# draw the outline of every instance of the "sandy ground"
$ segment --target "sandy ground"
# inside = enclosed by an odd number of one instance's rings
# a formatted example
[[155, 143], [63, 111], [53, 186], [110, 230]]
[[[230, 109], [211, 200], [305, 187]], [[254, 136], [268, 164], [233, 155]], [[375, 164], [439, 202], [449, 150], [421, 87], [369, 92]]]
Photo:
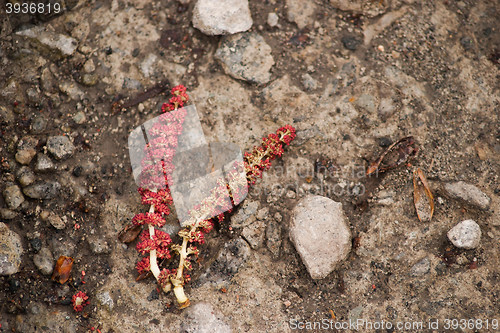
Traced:
[[[249, 1], [253, 24], [251, 31], [261, 35], [270, 48], [273, 61], [268, 82], [260, 84], [232, 78], [214, 56], [223, 36], [206, 36], [191, 25], [194, 1], [127, 1], [69, 3], [65, 12], [51, 17], [0, 13], [0, 130], [1, 190], [19, 182], [18, 141], [28, 136], [36, 138], [35, 154], [44, 154], [49, 136], [67, 135], [76, 148], [71, 157], [60, 161], [51, 158], [56, 168], [44, 173], [37, 169], [37, 156], [28, 165], [38, 180], [59, 182], [62, 191], [52, 199], [35, 199], [25, 196], [18, 208], [8, 210], [7, 198], [0, 196], [3, 222], [22, 238], [21, 265], [18, 273], [0, 277], [0, 332], [90, 332], [91, 326], [104, 332], [201, 332], [204, 323], [235, 332], [287, 332], [319, 322], [333, 326], [332, 331], [353, 331], [334, 324], [358, 319], [374, 325], [390, 322], [393, 326], [358, 327], [364, 332], [443, 332], [452, 319], [466, 319], [469, 326], [449, 326], [454, 332], [493, 332], [499, 317], [500, 153], [499, 88], [499, 8], [493, 1], [380, 1], [342, 11], [338, 1], [308, 1], [313, 11], [298, 11], [300, 27], [289, 19], [289, 8], [281, 1]], [[173, 296], [158, 293], [153, 279], [136, 282], [135, 262], [140, 258], [134, 248], [118, 242], [117, 235], [136, 213], [144, 212], [129, 166], [127, 139], [131, 130], [157, 114], [169, 95], [162, 89], [150, 89], [165, 81], [186, 85], [208, 140], [234, 143], [248, 152], [262, 137], [288, 123], [297, 128], [297, 138], [261, 181], [253, 187], [242, 207], [233, 214], [246, 214], [252, 229], [231, 227], [233, 216], [227, 215], [226, 222], [211, 233], [187, 291], [193, 305], [186, 310], [177, 310]], [[312, 192], [342, 202], [353, 238], [353, 247], [347, 259], [323, 280], [312, 280], [288, 236], [292, 210], [299, 200]], [[373, 179], [365, 177], [365, 168], [393, 142], [411, 134], [420, 150], [412, 161]], [[432, 222], [419, 222], [413, 204], [413, 170], [420, 167], [429, 180], [437, 204]], [[33, 263], [40, 248], [47, 248], [54, 259], [63, 254], [75, 258], [71, 281], [63, 285], [56, 284]], [[77, 47], [67, 56], [16, 32], [29, 24], [44, 27], [48, 32], [73, 37]], [[469, 250], [455, 248], [445, 235], [456, 223], [471, 218], [479, 224], [482, 234], [479, 247]], [[458, 180], [475, 185], [492, 200], [486, 210], [448, 195], [442, 185]], [[83, 312], [75, 313], [68, 301], [77, 290], [86, 290], [91, 302]], [[125, 110], [113, 110], [113, 102], [132, 100], [145, 91], [155, 91], [146, 100]], [[58, 230], [42, 216], [43, 210], [60, 217], [64, 225]], [[270, 27], [266, 22], [270, 12], [278, 14], [278, 26]], [[251, 249], [242, 236], [250, 233], [259, 240]], [[214, 264], [219, 254], [233, 253], [221, 265]], [[258, 68], [249, 64], [247, 70], [252, 76]], [[414, 326], [399, 331], [396, 323]]]

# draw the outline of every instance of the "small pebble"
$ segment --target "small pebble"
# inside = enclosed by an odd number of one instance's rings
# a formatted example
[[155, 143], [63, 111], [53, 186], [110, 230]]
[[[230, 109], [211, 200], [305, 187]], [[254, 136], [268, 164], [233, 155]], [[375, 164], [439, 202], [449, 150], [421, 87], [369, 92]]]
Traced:
[[40, 271], [43, 275], [51, 275], [54, 267], [54, 259], [52, 254], [48, 248], [44, 247], [35, 255], [34, 254], [33, 261], [35, 265]]
[[16, 185], [9, 185], [11, 186], [7, 186], [3, 192], [3, 195], [6, 203], [9, 208], [14, 210], [18, 208], [24, 201], [25, 200], [20, 188]]
[[481, 234], [481, 230], [479, 226], [475, 221], [471, 220], [464, 220], [449, 230], [447, 234], [448, 238], [455, 246], [459, 248], [470, 249], [474, 249], [480, 245]]
[[73, 144], [67, 136], [53, 136], [48, 138], [47, 143], [47, 149], [55, 158], [59, 160], [67, 158], [71, 156], [74, 152], [75, 148]]
[[268, 12], [267, 23], [270, 27], [276, 27], [278, 24], [279, 18], [277, 14], [273, 12], [269, 13]]
[[40, 172], [45, 172], [54, 171], [56, 168], [54, 164], [50, 158], [47, 155], [39, 153], [37, 157], [37, 160], [35, 166], [35, 171]]
[[24, 187], [25, 187], [31, 184], [35, 181], [35, 175], [32, 170], [28, 167], [24, 166], [20, 168], [16, 174], [17, 177], [20, 184]]

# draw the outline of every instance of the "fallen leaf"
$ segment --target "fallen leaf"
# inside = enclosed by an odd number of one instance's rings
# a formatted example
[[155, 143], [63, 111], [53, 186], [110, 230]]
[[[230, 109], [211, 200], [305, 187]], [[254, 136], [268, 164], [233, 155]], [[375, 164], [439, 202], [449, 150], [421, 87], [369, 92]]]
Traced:
[[417, 168], [413, 173], [414, 197], [414, 203], [416, 211], [418, 217], [421, 222], [430, 222], [432, 218], [434, 211], [434, 199], [425, 176], [420, 168]]
[[52, 280], [61, 283], [59, 284], [63, 284], [68, 281], [70, 275], [74, 260], [72, 257], [64, 256], [60, 256], [56, 263], [56, 267], [55, 268], [52, 276]]
[[142, 225], [136, 225], [130, 224], [125, 226], [123, 230], [119, 232], [118, 238], [121, 242], [126, 243], [128, 243], [134, 241], [140, 233], [142, 229]]
[[406, 163], [410, 159], [415, 156], [418, 150], [413, 136], [409, 136], [399, 140], [392, 144], [374, 161], [370, 163], [366, 171], [366, 175], [370, 175], [377, 171], [381, 173], [399, 166]]

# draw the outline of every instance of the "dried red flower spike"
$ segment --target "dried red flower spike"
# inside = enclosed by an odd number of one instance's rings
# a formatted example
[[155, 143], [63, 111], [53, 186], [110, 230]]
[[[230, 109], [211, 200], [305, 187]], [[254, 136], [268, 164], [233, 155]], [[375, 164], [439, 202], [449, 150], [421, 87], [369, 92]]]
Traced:
[[72, 301], [73, 309], [77, 312], [82, 311], [84, 306], [88, 305], [89, 304], [88, 297], [85, 292], [79, 291], [74, 295], [73, 294]]

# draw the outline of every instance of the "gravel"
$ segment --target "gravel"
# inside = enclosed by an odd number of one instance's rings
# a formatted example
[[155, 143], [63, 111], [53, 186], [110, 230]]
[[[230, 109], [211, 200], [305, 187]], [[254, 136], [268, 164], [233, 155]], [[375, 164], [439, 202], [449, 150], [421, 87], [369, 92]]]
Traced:
[[269, 82], [271, 78], [270, 70], [275, 63], [271, 53], [271, 47], [265, 41], [263, 37], [256, 33], [241, 33], [223, 38], [215, 54], [215, 58], [220, 62], [225, 72], [233, 78], [248, 81], [253, 83], [262, 84]]
[[27, 187], [23, 188], [23, 193], [27, 196], [34, 199], [52, 199], [56, 197], [59, 193], [61, 186], [59, 182], [55, 181], [44, 181], [33, 184]]
[[53, 136], [48, 138], [47, 143], [47, 149], [55, 158], [59, 160], [67, 158], [71, 156], [74, 152], [75, 148], [67, 136]]
[[415, 277], [422, 276], [426, 274], [430, 271], [430, 260], [426, 257], [417, 262], [410, 270], [410, 274]]
[[10, 185], [5, 188], [3, 192], [3, 195], [6, 203], [9, 208], [14, 210], [18, 208], [24, 201], [25, 200], [20, 188], [16, 185]]
[[44, 247], [42, 247], [42, 248], [38, 253], [34, 255], [33, 260], [33, 261], [35, 265], [40, 271], [43, 275], [48, 275], [52, 274], [54, 266], [54, 260], [53, 256], [51, 252], [48, 248]]
[[18, 148], [17, 152], [15, 156], [16, 161], [24, 165], [28, 165], [36, 154], [36, 150], [35, 149], [38, 143], [38, 139], [35, 138], [30, 136], [26, 136], [28, 137], [23, 137], [18, 143]]
[[470, 204], [478, 207], [484, 210], [487, 210], [490, 204], [491, 199], [487, 195], [474, 185], [461, 181], [458, 182], [448, 183], [443, 186], [448, 195], [452, 196], [451, 197], [460, 199]]
[[227, 287], [229, 282], [232, 278], [247, 261], [251, 251], [247, 242], [240, 238], [237, 238], [229, 241], [224, 245], [216, 259], [207, 270], [198, 280], [193, 283], [196, 285], [200, 285], [209, 282], [218, 288]]
[[449, 230], [447, 234], [448, 238], [455, 246], [459, 248], [470, 249], [474, 249], [480, 245], [481, 235], [481, 230], [479, 226], [475, 221], [471, 220], [464, 220]]
[[0, 275], [10, 275], [19, 272], [21, 264], [21, 257], [23, 253], [23, 249], [21, 241], [21, 237], [16, 233], [10, 230], [8, 226], [4, 223], [0, 222]]
[[56, 168], [54, 164], [50, 158], [47, 155], [39, 153], [37, 156], [37, 160], [35, 166], [35, 171], [40, 172], [47, 172], [54, 171]]
[[32, 170], [28, 167], [27, 166], [23, 166], [17, 171], [16, 175], [18, 180], [21, 185], [21, 186], [25, 187], [31, 184], [35, 181], [35, 175]]
[[253, 23], [249, 8], [248, 0], [220, 0], [216, 1], [208, 0], [198, 0], [194, 7], [192, 20], [193, 26], [205, 34], [210, 35], [221, 35], [232, 34], [249, 30]]
[[347, 257], [351, 249], [351, 233], [347, 223], [347, 219], [342, 208], [342, 204], [325, 197], [310, 195], [300, 200], [293, 210], [290, 231], [290, 237], [302, 260], [308, 271], [313, 279], [321, 279], [326, 277], [330, 272], [334, 270], [338, 263]]

